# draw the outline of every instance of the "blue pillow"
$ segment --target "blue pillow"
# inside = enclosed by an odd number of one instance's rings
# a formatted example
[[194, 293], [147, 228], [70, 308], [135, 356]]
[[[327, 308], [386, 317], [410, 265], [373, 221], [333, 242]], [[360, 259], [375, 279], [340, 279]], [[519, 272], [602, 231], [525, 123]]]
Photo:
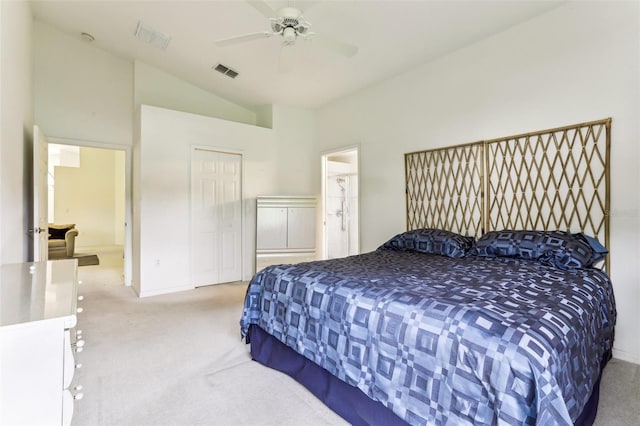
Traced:
[[606, 256], [608, 251], [592, 237], [588, 237], [583, 234], [572, 234], [562, 231], [505, 230], [501, 231], [491, 231], [482, 236], [468, 254], [487, 257], [507, 257], [523, 259], [536, 260], [549, 265], [563, 269], [585, 268], [592, 267], [594, 263]]
[[574, 234], [574, 235], [584, 239], [588, 243], [592, 249], [594, 253], [594, 259], [593, 263], [595, 263], [604, 258], [605, 258], [608, 253], [608, 249], [601, 244], [597, 239], [591, 236], [582, 233]]
[[380, 248], [408, 251], [413, 251], [422, 253], [437, 254], [455, 258], [465, 256], [467, 252], [473, 245], [475, 238], [463, 236], [449, 231], [436, 229], [424, 228], [409, 231], [396, 235], [381, 246]]

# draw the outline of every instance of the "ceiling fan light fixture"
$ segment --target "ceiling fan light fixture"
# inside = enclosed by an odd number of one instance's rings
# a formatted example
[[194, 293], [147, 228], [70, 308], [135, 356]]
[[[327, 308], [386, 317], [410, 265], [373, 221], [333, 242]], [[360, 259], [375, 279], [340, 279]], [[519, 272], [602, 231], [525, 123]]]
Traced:
[[288, 45], [292, 44], [296, 41], [297, 35], [297, 34], [296, 30], [292, 27], [285, 27], [282, 33], [283, 40], [284, 38], [284, 43]]
[[279, 36], [282, 38], [280, 61], [280, 70], [287, 68], [287, 62], [291, 62], [290, 55], [295, 50], [291, 49], [295, 44], [298, 38], [308, 41], [315, 40], [318, 45], [345, 57], [350, 58], [357, 54], [359, 48], [354, 45], [327, 37], [317, 36], [315, 32], [310, 31], [311, 23], [304, 18], [301, 10], [294, 7], [285, 7], [275, 11], [263, 0], [244, 0], [269, 20], [272, 31], [264, 31], [244, 34], [215, 41], [216, 46], [224, 47], [261, 39]]

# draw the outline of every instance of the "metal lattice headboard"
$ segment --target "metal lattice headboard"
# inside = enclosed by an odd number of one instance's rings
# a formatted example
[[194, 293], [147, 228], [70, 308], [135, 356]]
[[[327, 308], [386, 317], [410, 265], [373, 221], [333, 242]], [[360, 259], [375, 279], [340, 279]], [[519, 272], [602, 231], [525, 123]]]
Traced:
[[[478, 237], [486, 231], [505, 229], [565, 230], [572, 232], [584, 232], [597, 238], [609, 248], [610, 168], [611, 118], [596, 121], [469, 144], [405, 154], [407, 230], [428, 227], [438, 228]], [[609, 256], [605, 268], [609, 270]]]
[[405, 159], [407, 218], [407, 226], [408, 230], [422, 228], [439, 228], [477, 237], [482, 236], [484, 223], [483, 202], [484, 148], [482, 142], [405, 154]]

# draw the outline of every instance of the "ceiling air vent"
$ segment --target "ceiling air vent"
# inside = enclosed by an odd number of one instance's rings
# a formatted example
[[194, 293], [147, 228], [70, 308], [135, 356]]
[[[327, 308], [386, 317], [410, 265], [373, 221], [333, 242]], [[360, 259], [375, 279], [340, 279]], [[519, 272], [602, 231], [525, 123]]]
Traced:
[[237, 77], [239, 73], [237, 71], [233, 70], [226, 66], [221, 64], [218, 64], [213, 68], [217, 71], [231, 78], [235, 78]]
[[155, 30], [155, 29], [139, 20], [136, 30], [135, 36], [141, 40], [149, 44], [154, 47], [164, 50], [167, 48], [171, 40], [171, 37]]

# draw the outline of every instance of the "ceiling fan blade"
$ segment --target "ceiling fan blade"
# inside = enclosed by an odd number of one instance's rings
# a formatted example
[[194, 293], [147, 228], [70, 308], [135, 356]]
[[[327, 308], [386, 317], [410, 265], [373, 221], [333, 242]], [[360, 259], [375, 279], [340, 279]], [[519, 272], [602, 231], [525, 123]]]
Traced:
[[292, 71], [294, 67], [294, 44], [289, 44], [283, 43], [281, 47], [280, 55], [279, 60], [279, 71], [282, 73], [287, 73]]
[[268, 18], [278, 18], [278, 14], [267, 4], [263, 1], [259, 0], [246, 0], [246, 2], [263, 15]]
[[271, 32], [264, 31], [264, 32], [251, 33], [219, 40], [216, 41], [215, 44], [221, 47], [237, 44], [245, 42], [264, 38], [268, 38], [276, 34]]
[[358, 47], [354, 45], [331, 38], [324, 36], [316, 35], [310, 40], [315, 44], [319, 45], [325, 48], [333, 51], [338, 54], [342, 55], [346, 57], [352, 57], [356, 55], [358, 51]]

